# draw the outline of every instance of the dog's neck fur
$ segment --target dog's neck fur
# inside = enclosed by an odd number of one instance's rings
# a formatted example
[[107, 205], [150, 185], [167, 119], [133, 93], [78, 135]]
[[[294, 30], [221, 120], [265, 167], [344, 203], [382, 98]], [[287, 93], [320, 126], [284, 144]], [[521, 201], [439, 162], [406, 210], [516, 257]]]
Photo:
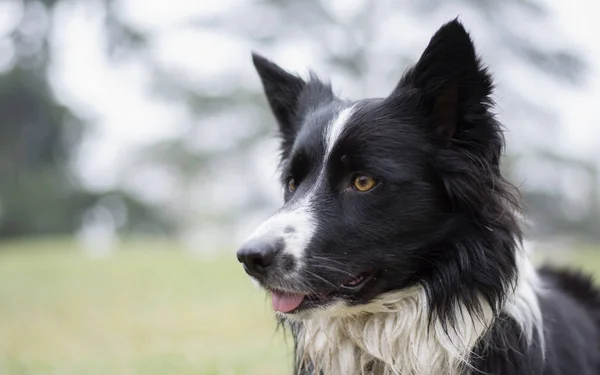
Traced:
[[364, 375], [368, 374], [387, 375], [399, 374], [406, 375], [423, 375], [430, 374], [451, 375], [458, 374], [467, 362], [471, 350], [492, 322], [493, 314], [488, 307], [480, 317], [472, 318], [465, 308], [457, 308], [456, 316], [465, 318], [455, 327], [443, 326], [441, 321], [435, 318], [431, 326], [425, 292], [420, 286], [408, 290], [386, 294], [371, 304], [359, 314], [349, 314], [341, 317], [335, 316], [316, 317], [303, 321], [296, 338], [298, 350], [297, 355], [299, 364], [313, 366], [315, 375], [319, 373], [337, 375]]
[[[469, 365], [469, 358], [474, 347], [492, 325], [495, 319], [492, 309], [482, 301], [481, 312], [474, 317], [464, 305], [458, 304], [454, 313], [456, 324], [450, 326], [434, 316], [431, 325], [426, 296], [423, 287], [414, 287], [406, 290], [385, 294], [366, 306], [332, 309], [326, 314], [295, 322], [296, 366], [300, 373], [342, 375], [432, 375], [457, 375], [465, 373]], [[518, 278], [501, 310], [516, 321], [526, 338], [530, 341], [537, 333], [541, 339], [541, 313], [536, 294], [538, 287], [537, 274], [526, 255], [518, 258]]]

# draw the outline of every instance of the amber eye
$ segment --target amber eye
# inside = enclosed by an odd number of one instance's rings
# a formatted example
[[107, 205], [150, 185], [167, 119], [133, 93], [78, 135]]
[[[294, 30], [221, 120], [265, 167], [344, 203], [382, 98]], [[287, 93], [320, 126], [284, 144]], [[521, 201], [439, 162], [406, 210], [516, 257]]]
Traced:
[[288, 181], [288, 190], [291, 192], [295, 191], [297, 187], [297, 186], [294, 179], [292, 178], [291, 177]]
[[353, 185], [355, 189], [361, 192], [365, 192], [370, 190], [376, 185], [376, 181], [372, 178], [368, 176], [364, 175], [358, 175], [354, 178], [353, 182]]

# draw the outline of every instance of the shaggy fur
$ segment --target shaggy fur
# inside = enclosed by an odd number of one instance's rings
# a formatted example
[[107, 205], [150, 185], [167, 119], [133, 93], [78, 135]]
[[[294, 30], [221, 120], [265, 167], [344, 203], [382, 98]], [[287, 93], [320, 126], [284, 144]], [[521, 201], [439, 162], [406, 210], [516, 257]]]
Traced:
[[[368, 304], [358, 307], [335, 307], [316, 314], [312, 318], [292, 323], [282, 316], [282, 322], [290, 324], [296, 340], [296, 368], [301, 369], [319, 369], [325, 374], [449, 374], [460, 374], [466, 369], [474, 369], [470, 362], [474, 347], [494, 322], [494, 314], [483, 300], [480, 305], [487, 306], [478, 314], [471, 314], [465, 305], [457, 305], [453, 315], [460, 318], [462, 324], [456, 324], [449, 331], [443, 320], [435, 318], [431, 325], [426, 292], [421, 286], [384, 294]], [[518, 254], [519, 275], [521, 279], [507, 300], [504, 310], [506, 318], [519, 323], [519, 329], [527, 343], [543, 343], [541, 311], [534, 294], [541, 291], [537, 275], [525, 253], [520, 250]]]
[[521, 245], [517, 191], [501, 176], [500, 159], [504, 144], [501, 126], [493, 117], [492, 78], [477, 56], [470, 37], [457, 19], [438, 29], [416, 65], [409, 68], [389, 97], [349, 101], [335, 97], [330, 86], [312, 75], [305, 81], [258, 55], [252, 56], [281, 133], [281, 165], [286, 204], [252, 234], [237, 253], [247, 273], [272, 295], [273, 306], [282, 325], [290, 329], [294, 337], [296, 358], [293, 372], [304, 375], [330, 374], [337, 375], [441, 375], [490, 374], [523, 375], [600, 374], [600, 295], [588, 279], [576, 273], [549, 269], [536, 270]]

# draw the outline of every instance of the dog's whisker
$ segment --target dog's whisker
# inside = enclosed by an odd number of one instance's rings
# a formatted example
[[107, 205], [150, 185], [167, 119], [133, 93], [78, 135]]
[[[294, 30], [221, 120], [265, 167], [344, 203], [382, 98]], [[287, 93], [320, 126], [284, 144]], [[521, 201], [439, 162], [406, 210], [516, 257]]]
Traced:
[[352, 276], [352, 274], [345, 270], [339, 269], [335, 267], [330, 266], [321, 264], [315, 264], [311, 266], [313, 267], [326, 269], [334, 271], [337, 273], [345, 275]]
[[312, 276], [321, 280], [327, 284], [331, 285], [332, 287], [336, 289], [340, 287], [339, 286], [330, 281], [323, 277], [322, 277], [315, 273], [311, 271], [307, 270], [305, 270], [305, 272]]

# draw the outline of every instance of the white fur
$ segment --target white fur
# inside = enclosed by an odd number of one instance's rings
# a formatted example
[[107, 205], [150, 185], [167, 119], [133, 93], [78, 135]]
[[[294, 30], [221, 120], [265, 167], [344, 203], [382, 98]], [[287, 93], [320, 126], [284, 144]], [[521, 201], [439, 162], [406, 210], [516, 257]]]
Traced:
[[525, 249], [518, 249], [516, 254], [517, 272], [517, 279], [514, 286], [514, 293], [508, 299], [505, 306], [504, 311], [516, 321], [525, 335], [528, 342], [532, 342], [535, 334], [544, 348], [543, 319], [538, 297], [543, 291], [543, 286], [535, 268], [530, 259], [529, 255]]
[[[427, 300], [422, 286], [409, 289], [385, 294], [367, 305], [349, 307], [339, 302], [325, 309], [312, 311], [309, 316], [300, 315], [301, 332], [298, 338], [298, 353], [300, 362], [310, 361], [325, 374], [361, 375], [365, 374], [390, 375], [460, 375], [468, 366], [468, 360], [476, 343], [493, 323], [492, 308], [481, 299], [482, 315], [472, 317], [464, 306], [458, 304], [455, 313], [457, 325], [446, 330], [440, 319], [436, 317], [428, 332], [428, 311]], [[542, 317], [536, 292], [540, 289], [538, 276], [526, 253], [519, 250], [517, 255], [518, 273], [514, 287], [501, 309], [514, 319], [519, 325], [530, 342], [534, 334], [543, 335]], [[295, 315], [284, 315], [289, 319], [294, 319]]]
[[353, 112], [354, 106], [353, 106], [342, 109], [337, 116], [328, 126], [326, 130], [326, 155], [325, 160], [327, 160], [327, 157], [331, 152], [339, 137], [342, 133], [347, 123]]
[[[268, 241], [279, 238], [283, 239], [285, 245], [283, 251], [293, 256], [298, 261], [297, 266], [299, 267], [306, 247], [314, 234], [316, 227], [316, 223], [312, 213], [310, 202], [304, 198], [301, 202], [286, 209], [280, 211], [272, 216], [266, 221], [262, 223], [247, 240], [259, 239]], [[293, 231], [286, 231], [288, 227], [293, 228]]]
[[336, 307], [336, 315], [318, 314], [302, 321], [303, 329], [298, 338], [300, 361], [309, 361], [326, 374], [361, 375], [365, 374], [390, 375], [394, 374], [409, 375], [450, 375], [459, 374], [464, 367], [472, 349], [478, 339], [488, 328], [492, 320], [492, 310], [484, 306], [483, 316], [475, 318], [471, 317], [464, 306], [458, 306], [455, 313], [460, 319], [461, 324], [454, 328], [448, 326], [446, 331], [441, 320], [437, 319], [429, 326], [429, 310], [423, 287], [416, 287], [410, 289], [384, 294], [368, 305], [348, 308], [342, 312], [342, 307]]

